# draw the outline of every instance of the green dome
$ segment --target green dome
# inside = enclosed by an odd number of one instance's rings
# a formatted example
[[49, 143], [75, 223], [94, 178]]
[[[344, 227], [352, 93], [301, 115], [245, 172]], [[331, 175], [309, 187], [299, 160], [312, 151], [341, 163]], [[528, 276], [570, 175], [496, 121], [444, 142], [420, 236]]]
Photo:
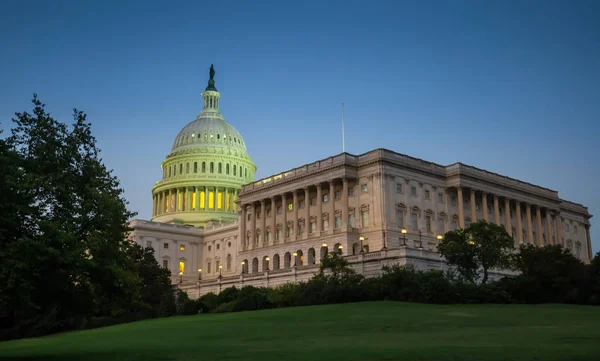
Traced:
[[[256, 166], [246, 151], [246, 145], [240, 133], [224, 119], [219, 110], [220, 94], [216, 90], [207, 90], [202, 95], [204, 105], [201, 113], [181, 130], [175, 139], [172, 150], [162, 163], [162, 179], [155, 184], [152, 191], [153, 199], [153, 215], [152, 220], [157, 222], [186, 224], [196, 226], [203, 226], [234, 221], [238, 217], [235, 201], [242, 185], [254, 181]], [[215, 81], [211, 77], [213, 88]]]

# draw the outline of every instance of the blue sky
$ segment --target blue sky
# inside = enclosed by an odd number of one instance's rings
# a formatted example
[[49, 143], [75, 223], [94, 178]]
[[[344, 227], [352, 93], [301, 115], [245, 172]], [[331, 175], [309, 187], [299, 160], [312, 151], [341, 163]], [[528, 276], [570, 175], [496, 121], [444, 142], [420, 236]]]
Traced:
[[559, 191], [560, 197], [587, 205], [592, 215], [592, 235], [595, 250], [600, 249], [600, 69], [600, 2], [594, 1], [300, 1], [138, 2], [128, 1], [1, 1], [0, 5], [0, 121], [6, 130], [15, 111], [31, 110], [30, 97], [35, 91], [55, 117], [68, 122], [73, 106], [87, 112], [105, 162], [122, 181], [131, 209], [139, 212], [139, 218], [150, 218], [152, 184], [160, 178], [160, 166], [179, 130], [201, 112], [201, 93], [206, 86], [209, 64], [215, 64], [217, 89], [222, 93], [221, 112], [240, 131], [257, 166], [259, 178], [341, 152], [340, 117], [342, 101], [346, 110], [346, 150], [356, 154], [382, 147], [446, 165], [458, 161]]

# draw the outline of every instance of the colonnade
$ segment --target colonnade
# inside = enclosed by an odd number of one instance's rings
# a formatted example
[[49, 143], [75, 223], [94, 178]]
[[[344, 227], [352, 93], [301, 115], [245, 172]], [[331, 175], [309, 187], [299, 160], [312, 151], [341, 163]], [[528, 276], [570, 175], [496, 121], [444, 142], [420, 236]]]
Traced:
[[[500, 204], [503, 203], [504, 215], [504, 223], [503, 225], [508, 233], [513, 235], [519, 244], [524, 244], [526, 240], [530, 243], [540, 246], [544, 245], [543, 234], [546, 233], [546, 244], [558, 244], [563, 245], [562, 228], [560, 212], [559, 210], [528, 203], [518, 200], [495, 194], [489, 194], [485, 192], [479, 192], [473, 189], [464, 190], [462, 187], [457, 187], [457, 202], [459, 227], [465, 228], [464, 200], [465, 192], [469, 195], [470, 201], [470, 220], [475, 223], [478, 219], [476, 206], [481, 198], [481, 207], [482, 219], [502, 226], [500, 210]], [[512, 233], [512, 222], [513, 204], [514, 206], [515, 229], [516, 235]], [[490, 217], [488, 211], [488, 205], [490, 201], [493, 202], [493, 216]], [[522, 224], [522, 213], [524, 209], [525, 215], [525, 225]], [[542, 225], [544, 217], [546, 224], [546, 228], [545, 232]], [[526, 229], [526, 237], [521, 230]], [[534, 240], [534, 227], [536, 230], [536, 236]]]
[[188, 187], [178, 187], [157, 192], [153, 194], [153, 216], [157, 216], [169, 213], [180, 212], [220, 211], [227, 212], [236, 212], [237, 208], [235, 202], [240, 191], [239, 189], [229, 187], [209, 186], [190, 186]]
[[[349, 178], [333, 179], [324, 182], [320, 182], [298, 189], [284, 192], [280, 194], [241, 205], [240, 240], [243, 249], [251, 249], [257, 246], [265, 246], [283, 242], [287, 239], [293, 240], [301, 237], [308, 238], [310, 234], [319, 235], [323, 232], [347, 228], [349, 221]], [[315, 203], [311, 211], [311, 194], [316, 194]], [[340, 191], [336, 206], [336, 187]], [[250, 221], [250, 229], [247, 229], [247, 221]], [[324, 195], [328, 195], [325, 203]], [[276, 217], [280, 216], [279, 223]], [[324, 213], [327, 218], [323, 218]]]

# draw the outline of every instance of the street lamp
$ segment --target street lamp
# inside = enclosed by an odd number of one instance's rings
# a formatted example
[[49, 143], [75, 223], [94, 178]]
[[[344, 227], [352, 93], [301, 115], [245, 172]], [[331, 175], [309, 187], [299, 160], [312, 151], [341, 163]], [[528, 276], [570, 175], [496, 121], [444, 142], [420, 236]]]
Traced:
[[419, 230], [419, 247], [417, 248], [421, 249], [423, 248], [422, 243], [422, 232], [423, 231]]
[[269, 264], [270, 258], [268, 257], [265, 258], [266, 264], [266, 270], [269, 271]]
[[327, 244], [324, 242], [323, 241], [322, 247], [327, 247]]
[[201, 280], [201, 274], [202, 270], [200, 267], [198, 270], [198, 280]]
[[440, 242], [443, 238], [443, 236], [438, 234], [437, 237], [437, 238]]
[[360, 253], [364, 253], [364, 248], [363, 243], [365, 238], [363, 238], [365, 237], [361, 235], [360, 237], [359, 235], [360, 245], [361, 243], [361, 248]]
[[242, 274], [246, 273], [245, 272], [245, 268], [246, 262], [244, 261], [241, 262], [242, 268]]
[[407, 230], [404, 228], [402, 228], [401, 232], [403, 236], [403, 246], [406, 246], [406, 238]]
[[340, 244], [338, 247], [338, 251], [340, 255], [342, 254], [343, 250], [343, 245]]
[[222, 270], [223, 266], [221, 265], [219, 265], [219, 278], [223, 277], [222, 276]]
[[297, 265], [296, 262], [297, 264], [297, 256], [298, 256], [297, 252], [295, 252], [293, 253], [294, 261], [294, 267], [298, 266]]

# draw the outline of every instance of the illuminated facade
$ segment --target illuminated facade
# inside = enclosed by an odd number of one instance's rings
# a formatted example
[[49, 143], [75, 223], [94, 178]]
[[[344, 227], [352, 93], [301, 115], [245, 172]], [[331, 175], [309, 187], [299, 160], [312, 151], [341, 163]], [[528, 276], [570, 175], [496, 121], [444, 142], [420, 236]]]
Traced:
[[[172, 271], [172, 281], [193, 297], [233, 286], [274, 286], [308, 279], [314, 275], [324, 254], [334, 251], [344, 254], [355, 269], [366, 276], [376, 275], [385, 264], [411, 264], [421, 269], [447, 267], [437, 251], [440, 236], [449, 231], [482, 219], [501, 225], [515, 238], [515, 245], [530, 243], [537, 245], [558, 244], [565, 246], [579, 259], [588, 263], [592, 256], [589, 220], [591, 216], [586, 207], [559, 198], [558, 192], [459, 163], [443, 166], [383, 149], [374, 150], [360, 155], [340, 154], [253, 182], [255, 167], [244, 149], [237, 148], [236, 164], [248, 169], [248, 176], [231, 179], [218, 172], [193, 172], [168, 176], [153, 188], [155, 204], [163, 208], [151, 221], [136, 220], [132, 222], [132, 239], [143, 246], [154, 247], [158, 262]], [[192, 152], [189, 158], [177, 152], [181, 150], [211, 149], [217, 143], [193, 143], [192, 134], [210, 134], [201, 115], [178, 135], [173, 151], [163, 164], [163, 168], [186, 167], [186, 163], [211, 161], [225, 163], [226, 159], [209, 152]], [[223, 211], [218, 206], [202, 207], [201, 191], [221, 188], [234, 193], [234, 203], [228, 202]], [[192, 198], [175, 197], [175, 202], [185, 202], [181, 211], [173, 202], [174, 189]], [[207, 90], [203, 95], [206, 109], [207, 96], [217, 97]], [[171, 203], [165, 202], [161, 194], [171, 194]], [[227, 214], [222, 223], [214, 222], [222, 214]], [[492, 277], [499, 277], [506, 272], [492, 272]], [[219, 108], [211, 108], [214, 115]]]

